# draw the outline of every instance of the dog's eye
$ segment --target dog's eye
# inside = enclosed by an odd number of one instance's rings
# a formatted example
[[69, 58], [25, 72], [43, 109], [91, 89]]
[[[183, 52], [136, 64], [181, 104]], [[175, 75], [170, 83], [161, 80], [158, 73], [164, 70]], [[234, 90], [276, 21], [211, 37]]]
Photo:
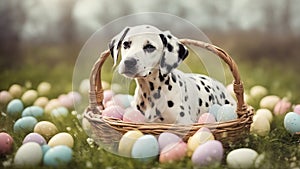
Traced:
[[146, 44], [143, 48], [144, 51], [150, 53], [154, 51], [155, 49], [156, 51], [156, 47], [150, 44]]
[[126, 41], [124, 42], [123, 43], [123, 48], [126, 49], [130, 48], [131, 44], [131, 41]]

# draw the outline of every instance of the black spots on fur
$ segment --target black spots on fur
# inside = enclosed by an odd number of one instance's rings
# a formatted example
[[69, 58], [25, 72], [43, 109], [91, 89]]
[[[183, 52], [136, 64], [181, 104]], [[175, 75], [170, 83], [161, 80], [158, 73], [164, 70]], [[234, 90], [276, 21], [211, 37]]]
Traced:
[[201, 107], [203, 103], [203, 102], [201, 98], [199, 98], [198, 101], [199, 106]]
[[191, 106], [188, 106], [188, 109], [191, 110]]
[[156, 110], [155, 111], [157, 116], [161, 116], [161, 112], [156, 108]]
[[159, 90], [158, 92], [153, 94], [153, 96], [155, 99], [159, 99], [161, 96]]
[[200, 81], [203, 86], [205, 86], [205, 84], [202, 80]]
[[145, 115], [144, 111], [140, 110], [141, 114], [144, 115]]
[[190, 79], [195, 80], [197, 79], [193, 77], [189, 77]]
[[167, 101], [168, 107], [170, 107], [170, 108], [174, 106], [174, 105], [173, 101], [169, 100], [168, 103]]
[[124, 42], [123, 43], [123, 48], [125, 49], [129, 49], [131, 46], [132, 41], [126, 41]]
[[141, 111], [141, 109], [139, 105], [136, 105], [137, 110]]
[[146, 98], [147, 98], [147, 94], [145, 93], [143, 93], [143, 97]]
[[153, 82], [149, 82], [149, 86], [151, 91], [155, 90], [154, 89], [154, 85]]
[[187, 101], [188, 100], [188, 96], [185, 96], [184, 100]]
[[201, 79], [206, 80], [208, 79], [203, 76], [200, 76]]
[[197, 116], [199, 116], [201, 112], [200, 108], [199, 110], [198, 108]]
[[209, 101], [213, 100], [212, 99], [212, 95], [209, 95]]
[[172, 52], [174, 47], [169, 43], [167, 43], [167, 46], [166, 46], [169, 52]]
[[183, 117], [185, 116], [185, 113], [184, 112], [180, 112], [180, 116]]
[[167, 39], [166, 38], [163, 34], [159, 34], [159, 35], [164, 46], [166, 47], [167, 43]]
[[205, 89], [207, 93], [211, 93], [210, 92], [209, 88], [205, 86]]
[[179, 81], [179, 84], [182, 88], [183, 84], [182, 81]]
[[152, 117], [150, 114], [148, 118], [150, 120]]
[[220, 96], [221, 99], [225, 99], [225, 95], [223, 91]]
[[165, 81], [165, 85], [169, 85], [170, 81], [170, 78], [169, 78]]
[[182, 60], [183, 60], [187, 57], [188, 53], [188, 51], [183, 45], [178, 43], [179, 48], [178, 51], [178, 57]]
[[155, 102], [150, 102], [151, 109], [152, 108], [153, 108], [155, 104], [153, 103]]
[[114, 56], [114, 52], [113, 49], [115, 45], [115, 39], [113, 40], [112, 41], [109, 45], [110, 51], [112, 58]]
[[171, 91], [172, 89], [172, 85], [168, 85], [168, 90]]
[[160, 82], [163, 82], [164, 80], [164, 78], [160, 71], [159, 72], [159, 78]]
[[159, 120], [164, 121], [164, 118], [162, 117], [159, 118], [161, 119]]
[[145, 106], [145, 102], [143, 100], [140, 104], [141, 107], [144, 107]]
[[177, 80], [175, 75], [172, 73], [171, 76], [173, 82], [176, 83], [176, 79]]
[[181, 105], [180, 107], [183, 111], [184, 110], [184, 106]]
[[217, 90], [220, 90], [219, 86], [216, 86]]
[[230, 103], [226, 98], [225, 103], [225, 104], [229, 104]]
[[209, 107], [209, 103], [207, 101], [205, 104], [206, 107]]
[[201, 90], [200, 86], [196, 84], [196, 86], [199, 92]]
[[172, 36], [171, 35], [167, 35], [168, 38], [171, 39], [172, 39]]

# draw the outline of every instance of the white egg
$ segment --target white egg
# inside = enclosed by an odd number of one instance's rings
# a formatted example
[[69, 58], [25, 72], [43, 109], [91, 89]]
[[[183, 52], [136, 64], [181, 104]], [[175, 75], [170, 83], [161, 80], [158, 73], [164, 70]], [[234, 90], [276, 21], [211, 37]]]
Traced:
[[16, 154], [14, 158], [14, 163], [17, 167], [32, 166], [37, 166], [41, 163], [43, 155], [42, 149], [41, 147], [38, 143], [34, 142], [29, 142], [25, 144], [24, 144], [18, 149]]
[[254, 115], [253, 118], [253, 123], [252, 123], [250, 128], [250, 132], [256, 134], [260, 136], [265, 136], [269, 134], [270, 130], [270, 125], [269, 121], [266, 116], [260, 115]]
[[254, 166], [255, 161], [258, 156], [258, 153], [255, 151], [251, 149], [247, 148], [242, 148], [231, 151], [227, 156], [226, 161], [229, 168], [238, 169], [242, 169], [253, 168]]
[[260, 115], [264, 116], [268, 119], [270, 123], [272, 122], [273, 118], [272, 112], [268, 109], [259, 109], [256, 111], [256, 115]]

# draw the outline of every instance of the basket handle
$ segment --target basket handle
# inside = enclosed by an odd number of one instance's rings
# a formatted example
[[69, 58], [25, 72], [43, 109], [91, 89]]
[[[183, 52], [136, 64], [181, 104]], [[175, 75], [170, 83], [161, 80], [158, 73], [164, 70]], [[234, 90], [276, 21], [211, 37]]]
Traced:
[[[234, 80], [233, 82], [234, 92], [237, 99], [237, 112], [241, 117], [245, 112], [247, 106], [244, 101], [244, 91], [243, 84], [242, 82], [239, 74], [237, 65], [231, 57], [222, 49], [218, 47], [211, 44], [200, 41], [193, 40], [189, 39], [180, 39], [180, 43], [181, 42], [186, 45], [192, 45], [203, 48], [219, 56], [229, 67], [233, 76]], [[110, 50], [105, 50], [107, 51], [102, 52], [99, 58], [95, 63], [92, 69], [90, 76], [89, 107], [89, 109], [95, 110], [95, 109], [99, 108], [102, 110], [104, 109], [102, 101], [103, 101], [103, 90], [101, 82], [101, 69], [103, 64], [107, 58], [110, 54]]]

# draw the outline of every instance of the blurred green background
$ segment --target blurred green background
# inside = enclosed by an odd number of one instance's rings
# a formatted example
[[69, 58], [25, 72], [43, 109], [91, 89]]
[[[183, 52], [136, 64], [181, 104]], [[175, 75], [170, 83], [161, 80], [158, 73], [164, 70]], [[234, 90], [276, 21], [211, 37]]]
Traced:
[[[203, 31], [208, 37], [212, 43], [226, 50], [239, 65], [242, 78], [247, 88], [257, 84], [265, 85], [273, 93], [284, 96], [293, 94], [291, 100], [299, 101], [299, 95], [298, 89], [300, 85], [299, 75], [300, 69], [299, 65], [300, 61], [299, 53], [300, 39], [300, 21], [298, 14], [300, 7], [300, 1], [294, 0], [234, 0], [222, 1], [192, 0], [187, 2], [183, 0], [175, 1], [164, 1], [163, 6], [160, 0], [145, 1], [99, 0], [28, 0], [24, 1], [16, 0], [0, 0], [0, 90], [7, 89], [13, 83], [23, 84], [30, 82], [34, 88], [40, 81], [47, 81], [53, 84], [55, 95], [72, 88], [72, 75], [75, 63], [81, 49], [85, 42], [94, 32], [113, 20], [123, 16], [141, 12], [161, 12], [175, 15], [187, 20]], [[112, 65], [107, 63], [104, 69], [109, 73]], [[193, 70], [193, 61], [185, 61]], [[109, 81], [109, 74], [105, 79]]]

